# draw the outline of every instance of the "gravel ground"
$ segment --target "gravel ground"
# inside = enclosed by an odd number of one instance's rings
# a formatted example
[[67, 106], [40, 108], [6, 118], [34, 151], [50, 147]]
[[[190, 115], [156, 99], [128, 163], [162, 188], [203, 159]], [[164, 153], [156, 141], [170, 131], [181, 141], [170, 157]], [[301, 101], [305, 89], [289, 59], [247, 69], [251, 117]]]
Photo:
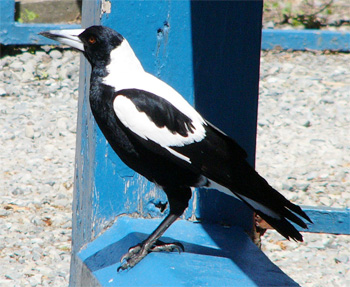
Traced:
[[[71, 209], [75, 142], [79, 56], [75, 51], [52, 49], [43, 46], [44, 50], [33, 54], [26, 50], [17, 55], [3, 57], [0, 61], [0, 96], [1, 147], [0, 208], [0, 286], [64, 286], [68, 285], [71, 236]], [[350, 54], [333, 54], [271, 51], [263, 53], [261, 63], [260, 101], [258, 133], [257, 169], [287, 197], [298, 204], [340, 207], [350, 206], [350, 194], [346, 192], [350, 186], [350, 92], [350, 75], [349, 70]], [[304, 233], [305, 243], [289, 242], [273, 231], [268, 231], [263, 240], [263, 251], [290, 276], [303, 286], [350, 286], [350, 263], [349, 252], [350, 236]]]
[[[258, 130], [257, 159], [257, 170], [274, 186], [289, 199], [298, 204], [314, 206], [350, 207], [350, 73], [349, 68], [350, 54], [329, 54], [305, 52], [272, 52], [262, 52]], [[304, 233], [304, 243], [297, 243], [288, 241], [274, 231], [268, 231], [263, 240], [263, 250], [272, 261], [291, 277], [303, 286], [350, 286], [350, 235], [337, 235]]]
[[69, 50], [64, 51], [64, 56], [60, 50], [53, 50], [48, 53], [41, 51], [34, 55], [28, 52], [15, 56], [8, 56], [0, 59], [0, 92], [1, 96], [0, 101], [1, 150], [0, 203], [0, 286], [68, 286], [71, 242], [71, 208], [73, 185], [73, 171], [75, 151], [79, 58], [78, 54]]

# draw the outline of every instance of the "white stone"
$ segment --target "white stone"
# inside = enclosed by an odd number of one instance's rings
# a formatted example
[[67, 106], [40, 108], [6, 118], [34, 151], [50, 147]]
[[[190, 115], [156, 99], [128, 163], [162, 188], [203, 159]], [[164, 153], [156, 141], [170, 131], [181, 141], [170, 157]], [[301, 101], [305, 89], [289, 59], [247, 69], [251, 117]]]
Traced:
[[25, 128], [25, 136], [28, 138], [34, 138], [34, 129], [32, 125], [26, 125]]

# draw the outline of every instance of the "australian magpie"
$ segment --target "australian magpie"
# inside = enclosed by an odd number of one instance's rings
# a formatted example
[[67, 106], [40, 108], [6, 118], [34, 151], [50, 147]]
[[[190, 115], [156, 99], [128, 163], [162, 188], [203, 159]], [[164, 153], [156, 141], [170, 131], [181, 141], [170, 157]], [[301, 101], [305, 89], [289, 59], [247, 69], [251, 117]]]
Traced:
[[89, 99], [92, 112], [97, 123], [111, 146], [121, 159], [131, 168], [162, 188], [167, 195], [170, 208], [169, 214], [158, 227], [145, 241], [130, 249], [122, 258], [121, 269], [131, 268], [143, 259], [149, 252], [165, 250], [169, 251], [182, 248], [179, 244], [163, 244], [158, 240], [166, 230], [184, 211], [188, 206], [192, 187], [201, 187], [214, 188], [227, 194], [237, 197], [244, 202], [281, 234], [288, 239], [302, 241], [302, 236], [289, 221], [296, 223], [303, 228], [308, 227], [300, 217], [312, 222], [300, 207], [290, 202], [272, 187], [246, 161], [247, 154], [235, 141], [203, 118], [178, 92], [164, 82], [145, 71], [126, 39], [119, 33], [107, 27], [99, 26], [92, 26], [86, 29], [72, 30], [54, 30], [40, 33], [45, 36], [82, 51], [92, 67]]

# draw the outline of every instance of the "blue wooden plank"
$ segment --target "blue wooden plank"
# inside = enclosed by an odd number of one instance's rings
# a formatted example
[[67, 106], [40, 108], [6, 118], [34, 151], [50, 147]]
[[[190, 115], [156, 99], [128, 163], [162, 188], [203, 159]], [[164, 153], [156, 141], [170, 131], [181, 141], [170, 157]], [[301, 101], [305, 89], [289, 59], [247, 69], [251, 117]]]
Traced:
[[[92, 274], [100, 286], [299, 286], [287, 276], [262, 253], [251, 241], [244, 231], [240, 227], [229, 228], [208, 224], [198, 224], [182, 220], [177, 221], [165, 234], [163, 238], [165, 242], [179, 241], [185, 246], [185, 253], [152, 253], [130, 271], [117, 272], [117, 268], [120, 266], [119, 259], [128, 249], [130, 244], [135, 244], [145, 239], [150, 232], [161, 222], [157, 219], [149, 220], [132, 218], [124, 216], [119, 218], [107, 231], [80, 251], [78, 255], [80, 261]], [[76, 284], [82, 286], [81, 282], [88, 282], [85, 277], [90, 275], [85, 272]]]
[[38, 35], [39, 32], [50, 30], [71, 29], [78, 29], [82, 26], [78, 25], [68, 24], [25, 24], [13, 23], [6, 25], [2, 23], [0, 30], [0, 43], [4, 45], [57, 45], [57, 42]]
[[285, 30], [267, 29], [262, 30], [262, 49], [265, 50], [272, 49], [279, 47], [283, 49], [302, 50], [310, 49], [311, 50], [332, 50], [346, 52], [350, 52], [350, 32], [340, 31], [312, 30]]
[[47, 24], [43, 23], [37, 24], [21, 24], [14, 21], [15, 1], [13, 0], [0, 0], [0, 43], [4, 45], [42, 45], [53, 44], [57, 45], [58, 43], [44, 37], [39, 36], [38, 33], [43, 31], [57, 29], [75, 29], [80, 28], [80, 25], [56, 24]]
[[[314, 222], [307, 227], [309, 227], [308, 232], [321, 233], [344, 234], [350, 235], [350, 208], [340, 209], [342, 208], [321, 207], [317, 207], [303, 206], [303, 209]], [[298, 226], [297, 229], [302, 230]]]

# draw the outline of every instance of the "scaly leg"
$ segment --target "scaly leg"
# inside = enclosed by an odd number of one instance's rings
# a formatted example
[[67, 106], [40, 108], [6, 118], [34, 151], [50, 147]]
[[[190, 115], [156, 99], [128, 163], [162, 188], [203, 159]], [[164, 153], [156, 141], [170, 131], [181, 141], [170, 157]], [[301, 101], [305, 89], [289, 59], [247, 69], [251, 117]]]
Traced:
[[168, 251], [168, 252], [175, 251], [183, 251], [184, 249], [181, 243], [175, 242], [176, 243], [165, 244], [158, 240], [170, 226], [173, 223], [181, 216], [184, 211], [188, 206], [188, 202], [191, 197], [191, 189], [188, 187], [168, 187], [163, 189], [167, 195], [170, 207], [170, 213], [161, 223], [151, 235], [144, 241], [142, 243], [130, 248], [128, 252], [121, 259], [122, 264], [118, 269], [118, 271], [123, 270], [134, 267], [138, 263], [151, 252]]

